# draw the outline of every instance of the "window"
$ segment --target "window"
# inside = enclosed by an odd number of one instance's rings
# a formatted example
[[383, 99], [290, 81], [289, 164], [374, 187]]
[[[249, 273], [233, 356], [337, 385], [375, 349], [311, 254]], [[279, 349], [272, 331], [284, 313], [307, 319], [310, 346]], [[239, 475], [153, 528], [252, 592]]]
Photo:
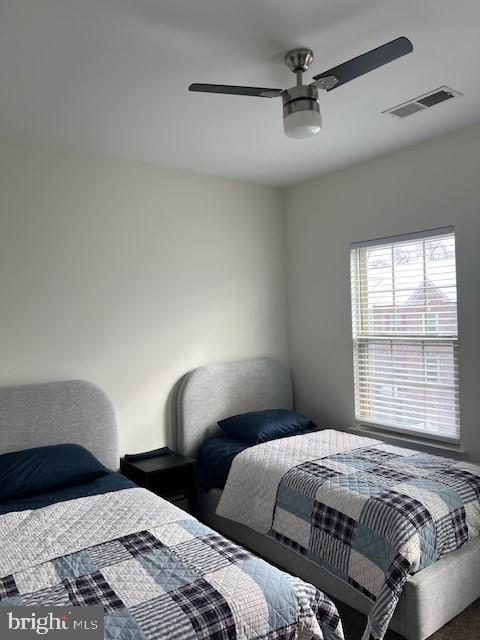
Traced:
[[352, 316], [353, 331], [356, 417], [358, 422], [445, 440], [458, 440], [460, 435], [459, 417], [457, 300], [456, 289], [455, 240], [453, 228], [444, 228], [439, 230], [374, 241], [353, 244], [351, 250]]
[[423, 315], [424, 327], [424, 333], [431, 333], [436, 334], [438, 331], [440, 321], [440, 317], [438, 312], [428, 312]]
[[438, 382], [440, 375], [440, 369], [441, 363], [440, 356], [437, 354], [433, 355], [433, 354], [425, 357], [425, 366], [426, 382]]

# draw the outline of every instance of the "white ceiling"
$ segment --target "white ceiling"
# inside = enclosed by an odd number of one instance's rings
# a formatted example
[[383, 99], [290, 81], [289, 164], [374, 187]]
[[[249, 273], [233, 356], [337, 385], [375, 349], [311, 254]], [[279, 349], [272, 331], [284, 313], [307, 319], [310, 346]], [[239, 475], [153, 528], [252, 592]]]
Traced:
[[[161, 165], [276, 185], [287, 185], [480, 120], [480, 2], [473, 0], [0, 0], [0, 137], [157, 163]], [[324, 128], [318, 136], [307, 140], [290, 140], [283, 135], [281, 100], [187, 93], [190, 82], [224, 83], [280, 87], [292, 86], [294, 77], [283, 64], [283, 53], [294, 46], [312, 47], [316, 57], [310, 72], [314, 75], [400, 35], [409, 36], [415, 47], [414, 53], [321, 97]], [[379, 114], [382, 110], [447, 83], [466, 95], [401, 121]]]

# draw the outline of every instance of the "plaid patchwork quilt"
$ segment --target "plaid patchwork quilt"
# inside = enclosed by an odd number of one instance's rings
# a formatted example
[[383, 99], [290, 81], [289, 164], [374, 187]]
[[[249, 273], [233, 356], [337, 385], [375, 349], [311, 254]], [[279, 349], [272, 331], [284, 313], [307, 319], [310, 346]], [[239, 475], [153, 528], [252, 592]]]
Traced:
[[200, 523], [191, 516], [144, 489], [130, 488], [106, 494], [84, 497], [29, 511], [11, 512], [0, 516], [0, 605], [55, 605], [68, 606], [103, 605], [105, 614], [105, 638], [112, 640], [311, 640], [343, 640], [343, 633], [337, 610], [331, 601], [314, 587], [284, 573], [246, 551]]
[[[268, 535], [292, 548], [348, 583], [367, 597], [372, 604], [364, 637], [382, 640], [408, 576], [426, 567], [447, 554], [461, 547], [470, 539], [480, 534], [480, 467], [465, 462], [426, 454], [339, 432], [322, 432], [285, 439], [277, 452], [282, 473], [277, 475], [274, 505], [256, 504], [272, 516]], [[263, 456], [267, 469], [275, 467], [275, 463], [267, 452], [269, 443], [265, 443], [263, 453], [253, 454], [254, 463], [248, 459], [250, 449], [240, 454], [235, 473], [235, 482], [242, 482], [242, 468], [247, 468], [250, 477], [260, 468], [259, 461]], [[309, 453], [306, 460], [298, 462], [295, 440], [310, 439]], [[294, 464], [288, 465], [288, 445], [292, 448]], [[228, 511], [228, 502], [219, 511], [222, 516]], [[247, 516], [242, 523], [249, 525], [255, 519]]]

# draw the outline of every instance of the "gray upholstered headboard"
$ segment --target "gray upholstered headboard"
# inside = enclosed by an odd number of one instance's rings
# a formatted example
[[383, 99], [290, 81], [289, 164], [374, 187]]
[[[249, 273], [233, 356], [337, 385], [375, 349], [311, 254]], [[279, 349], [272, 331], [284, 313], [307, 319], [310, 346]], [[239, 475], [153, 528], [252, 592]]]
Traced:
[[114, 411], [111, 402], [103, 391], [93, 383], [80, 380], [73, 380], [42, 384], [6, 387], [0, 387], [0, 454], [33, 447], [55, 444], [68, 443], [80, 444], [89, 450], [106, 466], [116, 470], [119, 465], [118, 438]]
[[205, 438], [222, 433], [216, 424], [218, 420], [234, 415], [257, 410], [280, 408], [292, 409], [292, 386], [288, 371], [278, 362], [264, 358], [244, 361], [204, 366], [191, 371], [183, 378], [177, 397], [177, 412], [178, 446], [180, 452], [195, 457], [198, 448]]

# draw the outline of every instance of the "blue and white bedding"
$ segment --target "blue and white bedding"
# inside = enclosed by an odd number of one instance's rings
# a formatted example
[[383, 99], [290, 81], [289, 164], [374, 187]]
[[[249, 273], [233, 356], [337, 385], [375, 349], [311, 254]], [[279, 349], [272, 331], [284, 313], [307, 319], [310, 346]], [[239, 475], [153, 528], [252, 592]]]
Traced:
[[333, 430], [325, 430], [250, 447], [235, 457], [216, 514], [248, 526], [285, 544], [345, 581], [367, 597], [372, 603], [364, 638], [383, 639], [407, 578], [463, 545], [480, 532], [480, 467], [468, 463], [386, 445], [379, 441]]
[[109, 472], [84, 484], [56, 490], [47, 494], [19, 497], [1, 505], [0, 526], [0, 605], [58, 605], [62, 606], [103, 605], [105, 613], [105, 637], [114, 640], [205, 640], [209, 639], [270, 640], [343, 640], [342, 628], [336, 608], [328, 598], [313, 587], [280, 571], [204, 526], [188, 514], [144, 489], [138, 488], [121, 476]]
[[198, 485], [207, 490], [213, 488], [222, 488], [225, 486], [232, 463], [236, 455], [253, 445], [251, 445], [225, 435], [208, 438], [201, 445], [197, 453], [195, 469], [196, 481]]

